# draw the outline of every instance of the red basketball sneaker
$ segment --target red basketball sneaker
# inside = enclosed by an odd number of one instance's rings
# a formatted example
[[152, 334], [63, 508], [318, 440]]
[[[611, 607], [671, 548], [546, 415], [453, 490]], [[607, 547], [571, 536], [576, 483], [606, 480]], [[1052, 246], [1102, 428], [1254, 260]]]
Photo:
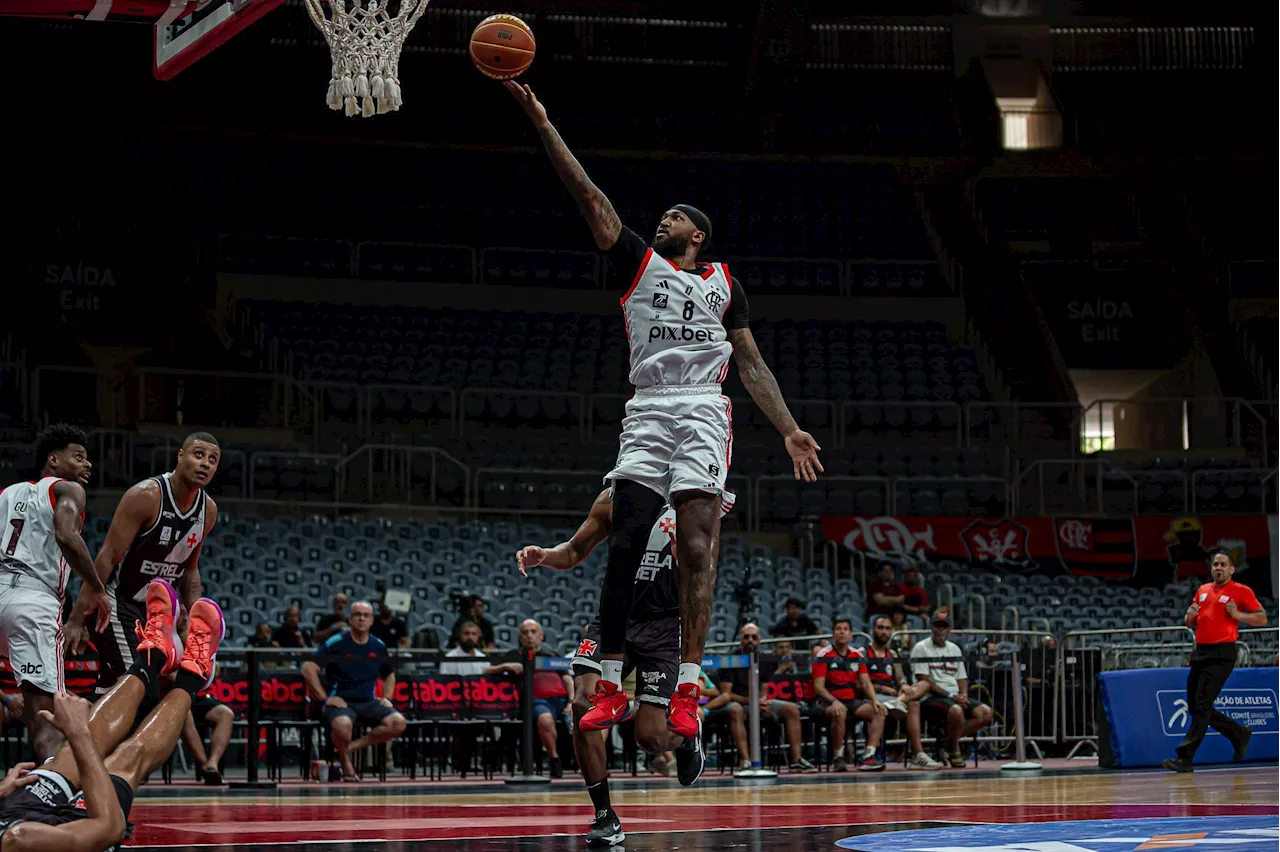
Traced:
[[698, 683], [683, 683], [678, 685], [669, 702], [667, 727], [674, 732], [686, 739], [692, 739], [698, 736], [700, 731], [698, 704], [701, 692]]
[[593, 731], [605, 730], [630, 719], [632, 715], [630, 702], [624, 690], [611, 682], [601, 679], [597, 683], [595, 693], [587, 698], [592, 708], [585, 713], [580, 721], [579, 726], [582, 730]]
[[153, 578], [148, 585], [146, 597], [146, 625], [135, 621], [135, 631], [140, 641], [136, 651], [140, 655], [156, 651], [165, 656], [165, 664], [161, 673], [166, 675], [176, 669], [183, 653], [182, 643], [176, 631], [175, 625], [179, 609], [179, 598], [177, 592], [167, 580]]
[[213, 680], [216, 669], [216, 656], [218, 648], [225, 634], [225, 625], [222, 612], [218, 604], [208, 598], [201, 598], [193, 605], [189, 615], [189, 625], [187, 645], [180, 664], [182, 669], [204, 677], [206, 689]]

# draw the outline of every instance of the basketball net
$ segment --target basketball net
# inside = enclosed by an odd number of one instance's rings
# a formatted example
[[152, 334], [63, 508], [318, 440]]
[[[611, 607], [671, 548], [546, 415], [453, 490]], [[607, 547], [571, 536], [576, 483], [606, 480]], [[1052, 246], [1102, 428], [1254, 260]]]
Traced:
[[329, 107], [335, 110], [344, 109], [347, 116], [361, 115], [367, 117], [397, 110], [403, 103], [398, 76], [398, 62], [404, 42], [431, 0], [399, 0], [397, 13], [393, 15], [387, 10], [392, 0], [367, 0], [363, 8], [360, 0], [354, 0], [348, 9], [348, 0], [305, 0], [309, 16], [324, 36], [331, 50], [332, 72], [327, 97]]

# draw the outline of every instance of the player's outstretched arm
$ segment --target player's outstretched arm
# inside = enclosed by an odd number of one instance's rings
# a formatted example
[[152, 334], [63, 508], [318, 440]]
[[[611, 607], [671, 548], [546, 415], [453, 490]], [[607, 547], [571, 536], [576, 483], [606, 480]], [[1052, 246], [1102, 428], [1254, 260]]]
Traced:
[[612, 204], [599, 188], [592, 182], [547, 117], [545, 109], [536, 98], [529, 86], [507, 81], [504, 85], [532, 121], [541, 139], [556, 172], [570, 193], [587, 222], [598, 248], [605, 251], [613, 246], [621, 233], [621, 222]]
[[824, 470], [816, 454], [821, 448], [810, 434], [800, 429], [783, 398], [776, 380], [763, 358], [749, 328], [730, 328], [727, 333], [738, 365], [740, 378], [752, 398], [783, 437], [788, 453], [792, 460], [795, 479], [816, 482], [817, 473]]
[[612, 499], [609, 490], [600, 493], [586, 518], [571, 539], [552, 548], [545, 549], [536, 545], [528, 545], [517, 552], [516, 559], [522, 576], [528, 577], [527, 569], [542, 565], [561, 571], [570, 570], [587, 558], [592, 551], [609, 537], [611, 530]]
[[80, 784], [84, 794], [86, 819], [55, 826], [32, 822], [22, 822], [10, 829], [4, 839], [5, 852], [101, 852], [120, 842], [125, 828], [125, 822], [115, 790], [102, 757], [98, 752], [88, 726], [89, 703], [78, 696], [62, 693], [54, 697], [54, 712], [40, 711], [66, 738], [80, 772]]

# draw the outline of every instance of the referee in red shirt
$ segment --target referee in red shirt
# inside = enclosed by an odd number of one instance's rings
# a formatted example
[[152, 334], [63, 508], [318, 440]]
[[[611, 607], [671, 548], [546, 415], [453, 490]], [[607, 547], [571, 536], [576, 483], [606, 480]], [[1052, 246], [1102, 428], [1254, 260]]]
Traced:
[[1176, 749], [1177, 757], [1165, 760], [1163, 767], [1176, 772], [1193, 772], [1193, 757], [1211, 726], [1234, 744], [1234, 760], [1244, 760], [1252, 731], [1214, 708], [1213, 703], [1233, 670], [1237, 654], [1236, 645], [1240, 623], [1256, 627], [1266, 625], [1266, 615], [1251, 588], [1232, 580], [1235, 568], [1230, 553], [1219, 548], [1210, 553], [1213, 582], [1204, 584], [1198, 589], [1185, 617], [1186, 626], [1195, 630], [1196, 646], [1191, 659], [1187, 687], [1187, 697], [1191, 718], [1186, 736]]

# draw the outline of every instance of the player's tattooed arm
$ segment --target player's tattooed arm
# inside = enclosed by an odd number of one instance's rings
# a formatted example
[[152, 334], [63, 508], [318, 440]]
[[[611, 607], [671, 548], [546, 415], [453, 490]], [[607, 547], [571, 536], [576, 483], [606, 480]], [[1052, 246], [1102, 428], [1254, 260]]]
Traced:
[[533, 545], [524, 546], [516, 555], [518, 565], [522, 575], [527, 576], [526, 569], [540, 565], [544, 565], [555, 570], [568, 571], [586, 559], [594, 549], [608, 539], [611, 529], [612, 500], [610, 491], [606, 489], [597, 498], [588, 515], [571, 539], [548, 549]]
[[738, 364], [740, 378], [752, 398], [783, 437], [787, 451], [793, 462], [794, 479], [814, 482], [823, 468], [817, 456], [820, 447], [812, 436], [799, 428], [783, 398], [775, 377], [765, 363], [749, 328], [728, 329], [728, 337], [734, 348], [734, 357]]
[[506, 81], [505, 86], [533, 122], [556, 172], [570, 193], [589, 226], [598, 248], [605, 251], [615, 244], [621, 233], [621, 222], [611, 202], [590, 179], [583, 168], [547, 117], [545, 109], [528, 86]]
[[728, 329], [728, 337], [733, 346], [733, 352], [743, 384], [752, 398], [784, 438], [799, 429], [782, 395], [776, 379], [764, 360], [749, 328]]

